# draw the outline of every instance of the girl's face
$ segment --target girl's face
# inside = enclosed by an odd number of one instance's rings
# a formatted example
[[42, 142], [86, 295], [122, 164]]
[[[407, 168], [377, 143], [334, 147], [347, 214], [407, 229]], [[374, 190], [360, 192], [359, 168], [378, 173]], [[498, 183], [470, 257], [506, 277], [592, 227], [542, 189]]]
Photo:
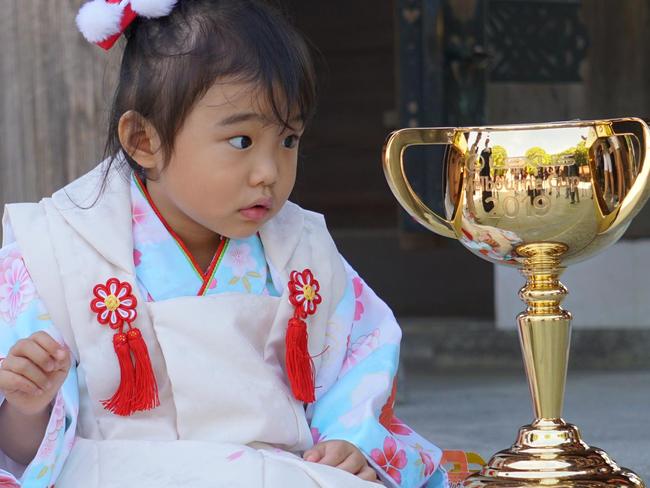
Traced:
[[303, 130], [301, 120], [292, 120], [291, 125], [297, 130], [285, 129], [278, 124], [266, 100], [252, 84], [230, 82], [215, 84], [198, 102], [187, 117], [174, 142], [174, 150], [167, 167], [163, 169], [160, 160], [147, 185], [152, 198], [172, 228], [183, 237], [191, 241], [202, 240], [208, 232], [231, 238], [242, 238], [252, 235], [266, 222], [277, 214], [289, 197], [295, 182], [299, 140]]

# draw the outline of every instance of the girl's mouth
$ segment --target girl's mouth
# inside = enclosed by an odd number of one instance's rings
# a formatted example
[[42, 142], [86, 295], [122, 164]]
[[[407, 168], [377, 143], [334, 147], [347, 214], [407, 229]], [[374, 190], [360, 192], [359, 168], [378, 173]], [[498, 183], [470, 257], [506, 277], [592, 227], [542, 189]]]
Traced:
[[261, 206], [254, 206], [244, 209], [240, 210], [240, 214], [245, 218], [249, 220], [256, 221], [260, 221], [264, 219], [269, 212], [268, 208]]
[[272, 199], [264, 199], [257, 202], [253, 205], [249, 207], [241, 209], [239, 212], [245, 219], [253, 221], [258, 222], [262, 220], [269, 214], [272, 202]]

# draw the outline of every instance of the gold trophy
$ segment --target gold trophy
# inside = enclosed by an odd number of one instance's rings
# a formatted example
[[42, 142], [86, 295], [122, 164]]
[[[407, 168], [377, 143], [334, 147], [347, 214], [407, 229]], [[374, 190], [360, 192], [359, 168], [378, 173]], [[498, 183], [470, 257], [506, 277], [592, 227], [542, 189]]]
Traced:
[[[514, 446], [494, 455], [483, 469], [463, 482], [466, 488], [489, 486], [526, 487], [646, 487], [638, 475], [617, 465], [606, 453], [583, 442], [578, 428], [561, 419], [570, 341], [571, 314], [560, 306], [568, 291], [558, 279], [567, 264], [584, 259], [616, 243], [650, 195], [650, 132], [645, 122], [636, 118], [468, 128], [417, 128], [398, 130], [390, 135], [384, 148], [383, 165], [389, 186], [404, 209], [426, 228], [440, 235], [457, 239], [473, 253], [491, 262], [518, 267], [527, 280], [519, 294], [527, 308], [517, 318], [520, 341], [536, 420], [521, 428]], [[445, 216], [438, 215], [425, 205], [409, 185], [404, 166], [404, 154], [409, 145], [446, 145], [442, 171]]]

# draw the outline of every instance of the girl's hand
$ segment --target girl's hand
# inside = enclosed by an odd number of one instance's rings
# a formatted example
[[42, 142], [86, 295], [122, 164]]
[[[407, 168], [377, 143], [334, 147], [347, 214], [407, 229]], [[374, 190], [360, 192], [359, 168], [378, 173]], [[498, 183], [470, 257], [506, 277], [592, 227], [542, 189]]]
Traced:
[[68, 350], [57, 342], [47, 333], [40, 331], [33, 334], [28, 338], [18, 341], [10, 350], [7, 356], [0, 364], [0, 392], [6, 397], [6, 403], [24, 415], [36, 415], [45, 411], [55, 397], [66, 377], [71, 364], [70, 354]]
[[306, 451], [303, 455], [303, 459], [307, 461], [332, 466], [343, 470], [355, 475], [364, 480], [377, 482], [381, 484], [378, 480], [377, 475], [373, 468], [369, 466], [365, 457], [357, 447], [347, 441], [337, 440], [331, 440], [318, 443], [312, 448]]

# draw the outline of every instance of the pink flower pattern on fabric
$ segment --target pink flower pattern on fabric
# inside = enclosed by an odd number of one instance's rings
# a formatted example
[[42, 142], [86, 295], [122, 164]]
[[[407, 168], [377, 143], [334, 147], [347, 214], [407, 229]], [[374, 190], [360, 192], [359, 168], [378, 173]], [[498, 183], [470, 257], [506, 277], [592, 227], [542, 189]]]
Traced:
[[0, 474], [0, 488], [20, 488], [20, 484], [16, 483], [13, 477], [5, 476], [7, 475]]
[[423, 477], [429, 477], [436, 469], [434, 461], [432, 459], [431, 455], [422, 450], [421, 450], [419, 454], [424, 467]]
[[168, 232], [155, 214], [151, 209], [145, 198], [138, 192], [131, 192], [134, 199], [132, 203], [132, 226], [134, 237], [134, 241], [139, 245], [161, 242], [169, 238]]
[[392, 437], [389, 436], [384, 439], [383, 451], [376, 448], [371, 451], [371, 457], [386, 473], [390, 477], [397, 483], [401, 484], [401, 474], [400, 470], [407, 466], [407, 457], [405, 452], [402, 448], [398, 450], [396, 440]]
[[323, 441], [328, 437], [324, 435], [317, 429], [319, 428], [311, 427], [311, 433], [313, 441], [314, 444], [318, 444], [319, 442]]
[[240, 450], [230, 454], [230, 455], [226, 457], [227, 460], [231, 462], [235, 461], [243, 455], [245, 451], [244, 450]]
[[55, 452], [56, 444], [60, 431], [64, 429], [65, 415], [64, 402], [58, 398], [53, 409], [49, 427], [47, 431], [42, 445], [38, 453], [38, 458], [49, 457]]
[[362, 318], [365, 308], [363, 303], [360, 298], [363, 291], [363, 281], [359, 277], [355, 277], [352, 282], [353, 284], [355, 299], [355, 303], [354, 322], [358, 321]]
[[379, 345], [380, 331], [379, 329], [375, 329], [369, 334], [361, 336], [354, 341], [350, 343], [351, 340], [349, 336], [346, 356], [341, 369], [341, 375], [345, 374], [350, 369], [372, 353]]
[[414, 432], [403, 422], [394, 415], [394, 406], [397, 393], [397, 377], [394, 377], [391, 393], [383, 407], [382, 407], [379, 419], [381, 425], [382, 425], [390, 432], [397, 435], [409, 435]]
[[255, 271], [257, 268], [257, 263], [251, 253], [251, 246], [245, 243], [236, 243], [231, 241], [228, 251], [224, 259], [223, 264], [230, 267], [234, 276], [240, 277], [251, 271]]
[[0, 263], [0, 317], [12, 325], [20, 314], [24, 311], [34, 298], [36, 293], [35, 287], [21, 257], [12, 253]]
[[397, 417], [393, 416], [389, 423], [388, 430], [392, 433], [400, 435], [408, 435], [413, 432], [404, 422]]

